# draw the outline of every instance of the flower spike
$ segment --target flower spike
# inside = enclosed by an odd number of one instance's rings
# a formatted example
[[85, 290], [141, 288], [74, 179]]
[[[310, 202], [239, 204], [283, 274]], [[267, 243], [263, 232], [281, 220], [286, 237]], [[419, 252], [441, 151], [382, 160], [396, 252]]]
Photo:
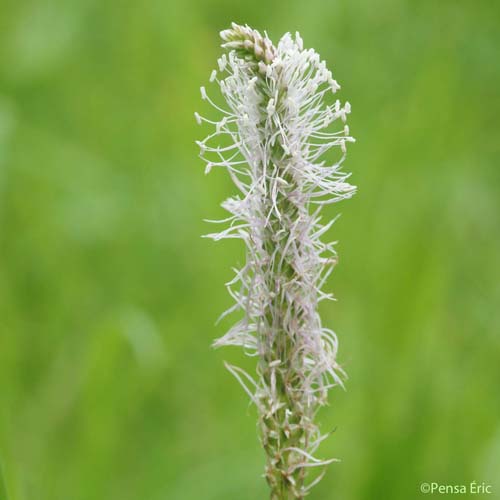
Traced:
[[223, 110], [212, 101], [203, 86], [200, 92], [222, 118], [214, 120], [195, 114], [198, 123], [209, 123], [215, 128], [200, 144], [200, 156], [207, 164], [206, 172], [219, 168], [225, 169], [235, 184], [237, 194], [223, 202], [222, 206], [230, 215], [222, 221], [226, 229], [206, 236], [215, 240], [234, 238], [243, 240], [246, 250], [246, 261], [226, 286], [235, 303], [223, 316], [239, 311], [241, 317], [225, 335], [215, 341], [214, 346], [242, 346], [247, 354], [257, 358], [256, 374], [252, 376], [236, 366], [226, 365], [257, 407], [261, 441], [267, 457], [266, 478], [270, 487], [272, 500], [302, 499], [320, 479], [321, 475], [308, 482], [308, 471], [317, 467], [323, 468], [334, 460], [320, 460], [314, 454], [326, 435], [322, 435], [314, 421], [317, 410], [326, 403], [329, 389], [342, 383], [344, 373], [337, 362], [338, 341], [334, 332], [323, 326], [318, 311], [319, 302], [333, 297], [321, 289], [336, 262], [334, 245], [321, 239], [335, 221], [323, 222], [320, 214], [322, 206], [350, 198], [356, 190], [348, 181], [349, 175], [341, 170], [348, 144], [354, 141], [345, 122], [352, 108], [347, 102], [343, 105], [332, 97], [341, 88], [314, 49], [304, 49], [300, 35], [285, 34], [275, 47], [268, 37], [249, 27], [234, 24], [220, 33], [226, 53], [218, 60], [218, 72], [212, 73], [210, 80], [218, 85], [228, 108]]

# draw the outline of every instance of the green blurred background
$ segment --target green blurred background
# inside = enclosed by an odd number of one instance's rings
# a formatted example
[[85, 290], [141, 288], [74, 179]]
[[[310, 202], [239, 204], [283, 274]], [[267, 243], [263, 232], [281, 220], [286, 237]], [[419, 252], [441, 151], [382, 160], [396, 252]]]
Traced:
[[238, 350], [211, 351], [211, 339], [221, 335], [230, 323], [214, 326], [215, 318], [231, 303], [223, 285], [243, 256], [240, 244], [203, 241], [199, 235], [212, 229], [201, 220], [223, 215], [218, 203], [235, 191], [221, 170], [205, 178], [194, 141], [204, 136], [192, 116], [200, 108], [199, 85], [205, 84], [220, 52], [218, 32], [234, 20], [267, 31], [275, 41], [285, 31], [300, 30], [306, 44], [319, 50], [343, 87], [340, 97], [352, 102], [351, 129], [358, 141], [350, 149], [347, 166], [360, 190], [356, 198], [332, 208], [327, 214], [344, 213], [329, 236], [339, 240], [340, 263], [328, 285], [340, 300], [323, 307], [324, 322], [336, 330], [341, 343], [340, 359], [348, 373], [347, 391], [332, 390], [330, 407], [319, 415], [324, 429], [338, 428], [321, 453], [341, 458], [309, 498], [325, 500], [418, 499], [421, 481], [462, 484], [475, 480], [494, 484], [493, 498], [500, 498], [500, 99], [500, 4], [492, 0], [382, 0], [202, 1], [0, 0], [0, 461], [10, 500], [256, 500], [268, 497], [262, 474], [263, 456], [256, 437], [255, 414], [239, 386], [223, 368], [223, 359], [251, 367]]

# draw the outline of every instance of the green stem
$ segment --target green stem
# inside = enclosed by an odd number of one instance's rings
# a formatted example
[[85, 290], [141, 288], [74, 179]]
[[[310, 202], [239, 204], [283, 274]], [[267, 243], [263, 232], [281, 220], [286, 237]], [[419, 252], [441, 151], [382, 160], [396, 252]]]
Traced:
[[[261, 370], [266, 386], [271, 387], [273, 370], [269, 364], [276, 360], [281, 360], [279, 368], [274, 370], [277, 400], [284, 405], [273, 414], [261, 417], [261, 426], [264, 448], [268, 457], [267, 478], [271, 491], [271, 500], [294, 500], [304, 498], [301, 493], [304, 483], [305, 472], [303, 467], [294, 468], [297, 463], [302, 462], [304, 457], [288, 448], [303, 449], [308, 441], [308, 431], [302, 426], [309, 416], [304, 414], [306, 409], [301, 399], [300, 385], [301, 379], [295, 368], [301, 364], [301, 359], [291, 360], [290, 355], [296, 348], [297, 339], [295, 331], [285, 331], [284, 318], [288, 304], [283, 304], [281, 296], [278, 292], [266, 315], [267, 322], [273, 328], [263, 336], [262, 341], [267, 342], [266, 355], [261, 361]], [[273, 238], [279, 231], [283, 231], [285, 243], [290, 234], [292, 225], [299, 213], [298, 207], [293, 204], [283, 192], [277, 200], [277, 207], [282, 216], [272, 213], [266, 233], [264, 248], [269, 257], [276, 249], [276, 243]], [[279, 251], [275, 255], [275, 262], [280, 262], [283, 257], [283, 266], [277, 273], [270, 270], [265, 274], [269, 276], [268, 286], [270, 290], [280, 291], [297, 277], [296, 271], [286, 255]], [[283, 152], [280, 146], [275, 149], [275, 160], [281, 167], [280, 175], [288, 184], [291, 191], [294, 187], [294, 177], [285, 169], [287, 160], [283, 160]], [[291, 313], [296, 315], [296, 325], [301, 323], [301, 313], [291, 305]], [[272, 209], [267, 199], [266, 212]]]

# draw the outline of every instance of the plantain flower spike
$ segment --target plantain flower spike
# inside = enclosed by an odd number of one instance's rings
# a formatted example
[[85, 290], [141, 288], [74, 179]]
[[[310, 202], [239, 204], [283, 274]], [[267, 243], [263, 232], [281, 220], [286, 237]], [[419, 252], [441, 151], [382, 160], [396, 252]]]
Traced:
[[[323, 221], [320, 214], [322, 207], [353, 196], [356, 188], [347, 182], [349, 175], [341, 170], [348, 143], [354, 142], [345, 121], [351, 109], [349, 103], [342, 104], [334, 97], [340, 87], [315, 51], [304, 47], [300, 35], [285, 34], [275, 47], [268, 37], [249, 27], [232, 23], [232, 28], [221, 32], [225, 52], [218, 61], [218, 69], [211, 74], [210, 81], [216, 83], [227, 105], [227, 109], [220, 108], [201, 87], [201, 94], [216, 110], [217, 119], [208, 119], [195, 112], [197, 123], [209, 123], [214, 129], [204, 140], [198, 142], [207, 173], [214, 168], [226, 169], [238, 193], [221, 203], [230, 216], [222, 221], [225, 229], [206, 236], [215, 240], [234, 238], [243, 240], [246, 250], [246, 260], [227, 286], [235, 304], [221, 316], [239, 311], [239, 319], [225, 335], [215, 341], [214, 346], [241, 346], [247, 354], [256, 357], [256, 372], [252, 375], [238, 367], [226, 364], [257, 408], [259, 433], [267, 459], [265, 474], [273, 500], [302, 499], [322, 477], [326, 466], [336, 459], [322, 460], [315, 456], [318, 446], [328, 436], [322, 434], [314, 420], [318, 409], [326, 404], [329, 389], [342, 383], [344, 374], [337, 362], [337, 337], [333, 331], [323, 326], [318, 311], [318, 303], [333, 296], [323, 291], [323, 286], [336, 262], [334, 244], [321, 240], [335, 220]], [[316, 468], [320, 468], [311, 480], [309, 473]]]

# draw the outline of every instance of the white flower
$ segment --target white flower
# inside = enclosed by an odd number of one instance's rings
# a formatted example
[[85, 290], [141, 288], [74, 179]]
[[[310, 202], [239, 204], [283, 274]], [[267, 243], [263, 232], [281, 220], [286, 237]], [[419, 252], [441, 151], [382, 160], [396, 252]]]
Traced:
[[[213, 102], [202, 87], [202, 97], [210, 102], [222, 117], [215, 122], [196, 114], [197, 121], [211, 123], [215, 130], [200, 142], [200, 155], [207, 163], [207, 173], [214, 167], [223, 167], [228, 171], [239, 193], [222, 204], [230, 215], [225, 221], [226, 229], [206, 236], [216, 239], [239, 238], [246, 244], [247, 261], [227, 287], [236, 304], [222, 315], [239, 310], [243, 316], [215, 345], [241, 345], [247, 353], [258, 357], [257, 378], [252, 377], [239, 368], [229, 367], [258, 408], [262, 442], [268, 457], [266, 476], [274, 496], [285, 487], [294, 498], [302, 498], [309, 488], [303, 481], [308, 467], [324, 465], [330, 462], [318, 460], [312, 455], [323, 438], [313, 421], [317, 408], [326, 403], [328, 388], [341, 383], [342, 371], [336, 362], [337, 339], [333, 331], [323, 327], [317, 311], [319, 301], [333, 298], [321, 289], [336, 261], [333, 243], [324, 243], [320, 238], [334, 222], [321, 223], [320, 206], [351, 197], [356, 189], [347, 182], [349, 175], [341, 171], [347, 143], [354, 141], [344, 123], [350, 111], [349, 102], [342, 105], [332, 97], [340, 87], [314, 49], [305, 49], [298, 33], [293, 37], [286, 33], [275, 48], [267, 37], [250, 28], [234, 25], [221, 33], [228, 55], [224, 54], [218, 61], [219, 72], [213, 72], [210, 81], [216, 81], [229, 108], [223, 110]], [[326, 153], [334, 148], [338, 151], [337, 159], [328, 164]], [[342, 124], [338, 130], [330, 128], [339, 119]]]

